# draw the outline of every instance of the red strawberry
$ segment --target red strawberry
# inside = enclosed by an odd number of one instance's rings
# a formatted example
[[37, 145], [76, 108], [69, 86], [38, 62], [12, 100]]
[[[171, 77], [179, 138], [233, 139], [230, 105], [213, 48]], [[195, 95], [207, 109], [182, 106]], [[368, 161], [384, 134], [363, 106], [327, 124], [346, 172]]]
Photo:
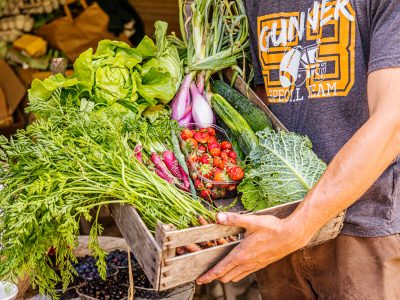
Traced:
[[232, 148], [232, 147], [231, 143], [227, 141], [223, 141], [222, 143], [221, 141], [221, 146], [223, 150], [231, 150]]
[[211, 191], [209, 190], [202, 190], [200, 193], [201, 197], [207, 199], [210, 197], [211, 193]]
[[204, 164], [210, 164], [211, 162], [212, 156], [211, 158], [210, 154], [206, 153], [204, 153], [199, 159], [198, 161]]
[[228, 171], [228, 174], [231, 179], [235, 181], [239, 181], [239, 180], [243, 179], [244, 175], [244, 171], [238, 166], [233, 166], [235, 167], [231, 167]]
[[211, 165], [209, 164], [201, 164], [200, 168], [199, 166], [199, 171], [202, 176], [206, 178], [211, 178], [213, 174], [213, 169]]
[[230, 151], [228, 154], [229, 157], [235, 159], [237, 158], [237, 156], [235, 152], [234, 151]]
[[209, 142], [209, 136], [208, 132], [196, 132], [194, 135], [195, 140], [200, 143], [204, 144]]
[[192, 131], [188, 129], [184, 129], [181, 133], [180, 135], [182, 139], [182, 140], [186, 141], [188, 138], [192, 138], [193, 136], [193, 135]]
[[217, 170], [214, 174], [213, 180], [216, 181], [221, 182], [225, 182], [230, 180], [226, 173], [227, 172], [225, 172], [221, 170]]

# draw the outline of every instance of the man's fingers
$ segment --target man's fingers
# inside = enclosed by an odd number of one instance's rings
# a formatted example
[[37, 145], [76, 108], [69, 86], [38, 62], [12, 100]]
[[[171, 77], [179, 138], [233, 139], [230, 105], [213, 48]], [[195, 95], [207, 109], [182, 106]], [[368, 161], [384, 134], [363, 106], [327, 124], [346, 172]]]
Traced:
[[218, 280], [222, 281], [220, 282], [227, 283], [231, 281], [235, 278], [244, 273], [247, 272], [244, 268], [244, 267], [240, 265], [234, 268], [223, 276], [223, 277]]
[[236, 251], [232, 251], [232, 252], [216, 265], [205, 274], [201, 276], [201, 277], [197, 279], [196, 283], [200, 285], [202, 284], [206, 284], [216, 279], [223, 277], [223, 276], [237, 265], [236, 259], [236, 255], [233, 253]]
[[237, 276], [230, 281], [234, 282], [238, 282], [248, 276], [252, 273], [254, 272], [250, 272], [246, 271], [248, 272], [244, 272]]
[[219, 224], [238, 227], [241, 227], [251, 231], [254, 228], [256, 221], [257, 216], [248, 216], [235, 213], [218, 213], [217, 218], [217, 223]]

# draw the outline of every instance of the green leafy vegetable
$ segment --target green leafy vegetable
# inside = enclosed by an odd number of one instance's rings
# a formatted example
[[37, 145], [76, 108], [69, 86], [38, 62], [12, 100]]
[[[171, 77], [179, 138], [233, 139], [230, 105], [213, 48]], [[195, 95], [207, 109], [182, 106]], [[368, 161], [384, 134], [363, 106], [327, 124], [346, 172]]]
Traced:
[[293, 133], [287, 133], [266, 128], [266, 129], [257, 133], [259, 140], [259, 147], [252, 150], [249, 156], [250, 163], [248, 167], [244, 181], [239, 185], [238, 190], [243, 193], [242, 201], [246, 209], [253, 210], [257, 210], [279, 204], [302, 199], [306, 194], [320, 178], [326, 169], [326, 164], [318, 158], [312, 150], [312, 145], [310, 140], [306, 137]]
[[[166, 140], [173, 126], [166, 116], [146, 128], [142, 124], [148, 124], [142, 119], [132, 118], [129, 111], [108, 106], [96, 110], [96, 104], [86, 99], [80, 99], [80, 106], [76, 106], [76, 100], [62, 92], [60, 88], [55, 90], [48, 101], [34, 97], [31, 90], [30, 97], [32, 102], [28, 110], [43, 117], [28, 126], [26, 130], [21, 130], [10, 140], [0, 136], [0, 180], [4, 188], [0, 193], [0, 261], [0, 278], [13, 281], [22, 276], [29, 275], [32, 284], [37, 285], [41, 293], [51, 295], [53, 299], [57, 299], [54, 290], [56, 283], [61, 281], [65, 289], [71, 281], [74, 273], [72, 262], [76, 261], [72, 251], [76, 245], [79, 232], [79, 221], [81, 217], [91, 221], [90, 210], [113, 203], [125, 203], [133, 205], [149, 229], [154, 231], [157, 221], [174, 224], [179, 229], [198, 224], [197, 216], [201, 215], [210, 220], [214, 219], [214, 214], [204, 207], [200, 199], [194, 199], [188, 194], [167, 183], [132, 156], [133, 151], [130, 142], [134, 136], [149, 137], [162, 135]], [[97, 236], [101, 235], [103, 229], [96, 216], [91, 230], [89, 247], [98, 258], [98, 265], [101, 275], [105, 275], [105, 253], [98, 245]], [[52, 246], [55, 250], [55, 261], [50, 260], [47, 253]], [[60, 271], [61, 279], [54, 270], [55, 266]], [[134, 130], [147, 129], [138, 133]]]

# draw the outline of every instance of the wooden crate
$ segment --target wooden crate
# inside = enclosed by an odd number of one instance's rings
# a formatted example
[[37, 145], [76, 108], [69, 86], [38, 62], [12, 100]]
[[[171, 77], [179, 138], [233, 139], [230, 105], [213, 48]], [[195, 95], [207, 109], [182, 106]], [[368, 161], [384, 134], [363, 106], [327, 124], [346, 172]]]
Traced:
[[[160, 291], [168, 289], [193, 281], [212, 267], [232, 250], [241, 240], [235, 242], [206, 249], [201, 251], [180, 256], [175, 255], [177, 247], [181, 247], [189, 244], [203, 242], [233, 235], [243, 234], [243, 229], [239, 228], [213, 224], [181, 230], [176, 230], [172, 225], [158, 223], [154, 237], [131, 205], [111, 205], [111, 212], [122, 234], [133, 251], [138, 261], [155, 289]], [[344, 213], [342, 213], [326, 224], [313, 238], [307, 247], [315, 246], [334, 238], [338, 235], [343, 224]], [[287, 131], [282, 124], [256, 94], [252, 90], [247, 88], [246, 84], [239, 76], [235, 82], [236, 88], [269, 116], [275, 128]], [[280, 218], [284, 218], [290, 215], [302, 200], [289, 203], [262, 210], [254, 213], [258, 215], [273, 215]], [[229, 81], [233, 75], [231, 71], [226, 71], [225, 75]], [[235, 211], [240, 211], [240, 207], [236, 207]]]

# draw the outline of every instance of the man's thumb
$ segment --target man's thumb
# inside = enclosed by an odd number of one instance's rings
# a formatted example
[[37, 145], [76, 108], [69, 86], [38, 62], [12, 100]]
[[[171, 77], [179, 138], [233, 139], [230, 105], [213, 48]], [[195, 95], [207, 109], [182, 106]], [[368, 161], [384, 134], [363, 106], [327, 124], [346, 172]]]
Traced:
[[253, 227], [255, 219], [254, 221], [255, 216], [248, 216], [235, 213], [218, 213], [217, 216], [217, 222], [218, 224], [231, 226], [240, 227], [250, 230]]

